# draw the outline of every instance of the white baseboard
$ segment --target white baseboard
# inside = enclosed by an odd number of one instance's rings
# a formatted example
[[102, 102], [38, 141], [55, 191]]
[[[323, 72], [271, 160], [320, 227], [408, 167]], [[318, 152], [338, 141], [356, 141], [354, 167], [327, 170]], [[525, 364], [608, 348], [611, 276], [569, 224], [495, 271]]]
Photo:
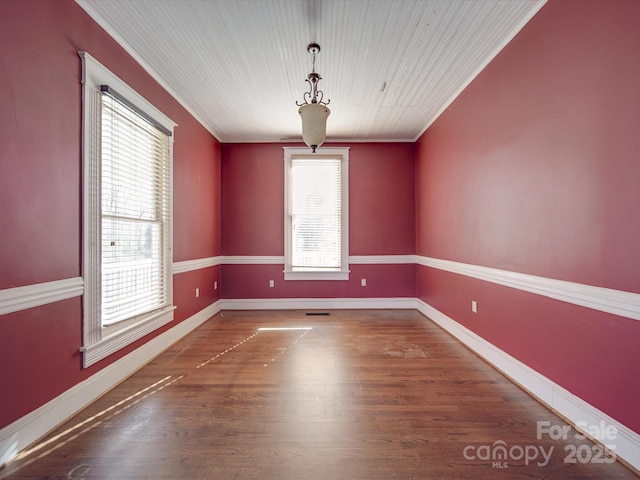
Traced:
[[88, 405], [150, 361], [180, 339], [220, 311], [220, 302], [218, 301], [167, 331], [73, 387], [37, 409], [0, 430], [0, 466], [7, 463], [21, 451]]
[[227, 310], [304, 310], [327, 309], [416, 309], [416, 299], [412, 297], [400, 297], [396, 298], [289, 298], [267, 299], [227, 299], [221, 300], [221, 310]]
[[604, 440], [600, 442], [612, 448], [616, 455], [637, 470], [640, 470], [640, 435], [552, 381], [529, 367], [455, 321], [430, 305], [416, 298], [417, 310], [447, 331], [537, 399], [571, 423], [574, 428], [578, 425], [597, 426], [603, 425], [615, 427], [616, 435], [615, 440]]

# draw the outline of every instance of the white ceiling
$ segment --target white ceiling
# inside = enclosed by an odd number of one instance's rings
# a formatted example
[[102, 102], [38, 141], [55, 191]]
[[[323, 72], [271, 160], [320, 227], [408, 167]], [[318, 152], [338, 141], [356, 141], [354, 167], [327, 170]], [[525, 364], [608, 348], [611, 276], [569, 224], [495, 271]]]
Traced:
[[75, 0], [221, 142], [276, 142], [300, 139], [300, 122], [295, 101], [301, 101], [307, 88], [305, 79], [312, 66], [312, 58], [305, 48], [313, 41], [321, 45], [315, 70], [324, 77], [319, 83], [332, 112], [327, 123], [327, 141], [415, 141], [448, 105], [544, 4], [545, 0]]

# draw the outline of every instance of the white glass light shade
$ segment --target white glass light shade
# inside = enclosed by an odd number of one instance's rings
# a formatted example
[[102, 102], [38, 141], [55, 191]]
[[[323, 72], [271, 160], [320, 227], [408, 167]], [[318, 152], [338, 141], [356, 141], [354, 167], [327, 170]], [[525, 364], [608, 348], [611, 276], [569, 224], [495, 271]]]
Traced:
[[298, 111], [302, 119], [302, 134], [304, 143], [308, 146], [314, 149], [319, 146], [324, 142], [326, 135], [326, 124], [327, 118], [330, 114], [329, 108], [325, 105], [317, 103], [303, 104]]

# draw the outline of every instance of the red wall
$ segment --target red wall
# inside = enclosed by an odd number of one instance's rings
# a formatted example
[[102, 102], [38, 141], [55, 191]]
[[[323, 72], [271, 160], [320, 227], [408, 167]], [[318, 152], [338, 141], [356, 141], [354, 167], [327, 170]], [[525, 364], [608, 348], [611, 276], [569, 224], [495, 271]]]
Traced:
[[[636, 133], [640, 108], [638, 46], [640, 42], [640, 1], [550, 1], [540, 12], [415, 144], [350, 144], [350, 255], [422, 255], [640, 293], [640, 223], [636, 220], [640, 197], [640, 136]], [[0, 289], [81, 276], [81, 64], [76, 50], [86, 50], [177, 122], [174, 149], [174, 261], [181, 261], [219, 256], [283, 256], [283, 152], [281, 144], [221, 145], [71, 0], [2, 0], [0, 8]], [[211, 285], [218, 280], [226, 298], [272, 298], [419, 297], [639, 433], [640, 323], [454, 274], [412, 265], [353, 265], [350, 282], [284, 282], [280, 265], [222, 265], [174, 276], [175, 324], [202, 310], [221, 296]], [[0, 428], [8, 425], [147, 341], [161, 330], [86, 370], [81, 369], [81, 298], [76, 298], [0, 316]], [[470, 314], [470, 300], [479, 301], [479, 314]], [[368, 287], [360, 287], [360, 278], [367, 278]]]
[[[415, 250], [414, 169], [414, 145], [409, 143], [349, 144], [349, 217], [350, 255], [402, 255], [413, 254]], [[222, 251], [225, 256], [284, 256], [284, 153], [282, 144], [223, 144], [222, 149]], [[415, 297], [415, 267], [411, 265], [351, 265], [350, 281], [283, 281], [282, 265], [223, 265], [222, 284], [224, 298], [375, 297]], [[367, 287], [360, 287], [361, 278], [367, 278]], [[269, 288], [269, 279], [275, 280], [275, 288]]]
[[[417, 142], [416, 169], [417, 254], [426, 256], [640, 293], [640, 224], [637, 220], [640, 203], [640, 136], [637, 131], [640, 120], [640, 63], [637, 50], [640, 43], [640, 2], [618, 1], [563, 1], [549, 2]], [[640, 381], [640, 322], [610, 315], [421, 266], [417, 269], [419, 297], [621, 422], [640, 433]], [[479, 314], [470, 314], [471, 299], [479, 301]]]
[[[86, 50], [176, 122], [174, 150], [174, 260], [179, 261], [220, 255], [220, 144], [71, 0], [39, 1], [2, 0], [0, 4], [0, 233], [0, 289], [81, 276], [81, 60], [76, 51]], [[213, 281], [219, 280], [219, 266], [177, 275], [174, 282], [174, 303], [177, 307], [174, 323], [88, 369], [81, 369], [82, 310], [80, 297], [0, 316], [0, 428], [5, 426], [50, 400], [172, 325], [183, 320], [216, 300], [220, 291], [213, 291]], [[201, 297], [195, 299], [195, 287], [201, 288]]]

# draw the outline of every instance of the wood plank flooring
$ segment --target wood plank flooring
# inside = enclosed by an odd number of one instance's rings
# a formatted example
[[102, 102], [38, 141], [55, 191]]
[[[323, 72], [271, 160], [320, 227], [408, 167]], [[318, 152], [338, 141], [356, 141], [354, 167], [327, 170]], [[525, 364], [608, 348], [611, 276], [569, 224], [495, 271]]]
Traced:
[[[381, 311], [331, 311], [329, 316], [308, 316], [302, 311], [221, 312], [60, 428], [0, 472], [1, 478], [18, 479], [304, 479], [491, 479], [498, 478], [619, 479], [638, 478], [620, 463], [596, 463], [596, 446], [571, 434], [566, 441], [553, 441], [547, 434], [537, 439], [537, 421], [561, 426], [565, 423], [415, 310]], [[565, 463], [572, 450], [581, 453], [576, 463]], [[506, 447], [507, 457], [495, 457], [499, 446]], [[258, 330], [262, 328], [290, 328], [282, 330]]]

